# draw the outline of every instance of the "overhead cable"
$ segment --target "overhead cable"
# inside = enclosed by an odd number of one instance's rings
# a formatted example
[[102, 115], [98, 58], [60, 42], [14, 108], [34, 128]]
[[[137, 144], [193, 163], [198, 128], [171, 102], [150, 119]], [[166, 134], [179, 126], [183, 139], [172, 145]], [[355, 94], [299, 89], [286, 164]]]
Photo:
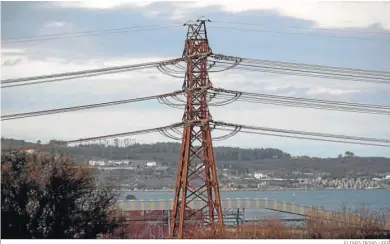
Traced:
[[[101, 75], [109, 73], [123, 72], [131, 70], [139, 69], [143, 69], [147, 68], [156, 67], [160, 65], [174, 64], [178, 62], [183, 61], [189, 58], [200, 57], [205, 56], [205, 57], [209, 54], [197, 54], [184, 57], [166, 60], [151, 62], [129, 65], [118, 66], [103, 68], [87, 70], [72, 72], [59, 73], [55, 74], [35, 76], [29, 77], [2, 80], [0, 84], [11, 84], [24, 82], [31, 81], [46, 79], [61, 78], [73, 79], [82, 77], [86, 75], [90, 76]], [[49, 81], [43, 81], [46, 82], [51, 82]], [[2, 86], [3, 88], [7, 86]]]
[[[238, 132], [241, 133], [251, 134], [260, 135], [271, 136], [287, 138], [299, 139], [308, 140], [318, 141], [329, 142], [337, 143], [352, 144], [360, 145], [373, 146], [386, 147], [390, 147], [390, 145], [373, 143], [361, 142], [352, 141], [348, 141], [329, 139], [321, 138], [307, 137], [290, 135], [286, 135], [273, 133], [268, 133], [255, 131], [247, 130], [242, 130], [242, 129]], [[215, 128], [215, 130], [219, 130], [223, 131], [234, 132], [234, 130], [229, 128]]]
[[330, 72], [340, 72], [344, 73], [346, 72], [352, 74], [363, 74], [378, 75], [388, 77], [390, 76], [390, 72], [386, 71], [380, 71], [360, 69], [352, 68], [336, 67], [321, 65], [306, 64], [302, 63], [290, 62], [276, 61], [260, 59], [241, 57], [232, 56], [221, 54], [214, 54], [210, 56], [217, 60], [221, 60], [234, 61], [239, 60], [242, 62], [259, 64], [266, 65], [281, 67], [290, 68], [297, 68], [313, 70], [322, 70]]
[[351, 39], [369, 41], [377, 41], [390, 42], [390, 39], [378, 38], [371, 38], [359, 36], [346, 36], [334, 35], [330, 35], [326, 33], [315, 33], [295, 32], [291, 32], [281, 31], [269, 29], [263, 29], [243, 28], [227, 26], [215, 25], [211, 23], [212, 24], [209, 24], [208, 28], [217, 28], [233, 30], [244, 31], [256, 32], [273, 33], [285, 35], [291, 35], [308, 36], [312, 36], [327, 37], [334, 38]]
[[212, 61], [225, 65], [230, 65], [237, 60], [241, 61], [234, 68], [247, 68], [253, 71], [257, 71], [271, 73], [290, 75], [305, 76], [322, 78], [326, 78], [346, 80], [369, 82], [378, 83], [390, 84], [390, 72], [382, 71], [377, 71], [357, 69], [343, 68], [315, 65], [293, 63], [256, 59], [252, 59], [215, 54], [210, 57]]
[[249, 92], [238, 91], [219, 88], [211, 88], [212, 95], [216, 98], [220, 97], [225, 98], [229, 98], [232, 96], [239, 96], [237, 100], [238, 101], [267, 104], [300, 107], [319, 109], [332, 110], [336, 110], [350, 112], [368, 113], [377, 114], [390, 115], [390, 106], [382, 105], [365, 104], [336, 101], [316, 99], [304, 98], [287, 96], [273, 95]]
[[[243, 102], [266, 104], [284, 106], [308, 108], [326, 110], [349, 112], [384, 115], [390, 115], [390, 106], [382, 105], [368, 104], [347, 102], [327, 100], [304, 98], [288, 96], [272, 95], [257, 93], [232, 90], [220, 88], [213, 88], [209, 87], [200, 92], [207, 92], [207, 100], [209, 106], [222, 106], [230, 104], [236, 101]], [[158, 98], [159, 102], [174, 108], [183, 109], [187, 102], [177, 97], [177, 95], [170, 96]]]
[[13, 84], [7, 84], [0, 87], [2, 88], [8, 88], [24, 86], [35, 85], [40, 84], [57, 82], [70, 80], [77, 79], [99, 76], [110, 74], [116, 74], [120, 73], [133, 71], [157, 67], [155, 66], [144, 66], [140, 67], [130, 68], [124, 69], [95, 73], [78, 75], [72, 76], [68, 76], [60, 78], [48, 79], [39, 81], [27, 82], [20, 82]]
[[319, 137], [322, 138], [327, 138], [347, 140], [354, 141], [373, 142], [380, 143], [389, 144], [388, 146], [390, 147], [390, 140], [388, 139], [381, 139], [365, 137], [351, 136], [331, 134], [323, 133], [311, 132], [291, 130], [265, 127], [245, 125], [240, 124], [228, 123], [220, 121], [213, 121], [214, 124], [218, 126], [232, 127], [233, 128], [239, 127], [243, 129], [271, 132], [276, 133], [298, 135]]
[[112, 138], [116, 138], [126, 136], [138, 135], [152, 133], [157, 132], [168, 129], [181, 127], [183, 126], [183, 122], [178, 122], [180, 123], [176, 123], [166, 126], [159, 127], [148, 129], [139, 130], [121, 133], [111, 134], [100, 136], [84, 138], [72, 140], [64, 141], [58, 141], [58, 143], [36, 145], [32, 146], [25, 147], [9, 148], [5, 148], [1, 150], [10, 151], [25, 150], [34, 149], [49, 148], [55, 146], [68, 146], [69, 144], [86, 142], [87, 141], [93, 141], [107, 139]]
[[[219, 121], [209, 121], [213, 129], [225, 130], [230, 128], [229, 132], [241, 132], [255, 134], [260, 134], [265, 135], [294, 138], [299, 139], [316, 140], [321, 141], [336, 142], [352, 144], [372, 145], [373, 146], [390, 147], [390, 140], [386, 139], [382, 139], [363, 137], [340, 135], [331, 134], [300, 131], [254, 126], [230, 123]], [[166, 126], [148, 129], [106, 135], [79, 139], [66, 141], [59, 141], [53, 144], [46, 144], [15, 148], [6, 148], [1, 150], [15, 151], [13, 150], [23, 150], [44, 148], [56, 146], [67, 146], [73, 143], [79, 143], [89, 141], [93, 141], [105, 139], [122, 137], [124, 136], [137, 135], [155, 132], [162, 132], [167, 130], [186, 126], [190, 126], [197, 123], [206, 123], [203, 121], [190, 121], [185, 123], [181, 122]]]
[[247, 23], [243, 22], [225, 21], [214, 20], [211, 22], [216, 23], [232, 24], [239, 25], [255, 26], [270, 27], [283, 28], [302, 29], [307, 30], [324, 31], [337, 32], [346, 33], [367, 34], [389, 35], [390, 35], [390, 33], [388, 32], [370, 31], [364, 30], [365, 31], [358, 30], [360, 31], [355, 31], [347, 29], [328, 28], [306, 27], [299, 26], [283, 25], [275, 25], [273, 24], [271, 25], [259, 23]]
[[137, 102], [155, 99], [171, 96], [178, 95], [184, 93], [183, 91], [176, 91], [174, 92], [168, 93], [150, 96], [137, 98], [127, 99], [108, 102], [98, 103], [78, 106], [62, 108], [46, 110], [37, 111], [31, 112], [2, 115], [1, 118], [2, 121], [18, 119], [47, 115], [61, 113], [76, 111], [96, 108], [112, 106]]
[[169, 25], [153, 25], [137, 27], [119, 28], [113, 29], [109, 29], [98, 31], [89, 31], [81, 32], [65, 33], [53, 34], [37, 36], [29, 37], [19, 37], [7, 38], [6, 41], [0, 42], [3, 44], [10, 44], [19, 43], [34, 42], [54, 40], [62, 39], [77, 38], [81, 37], [94, 36], [107, 35], [124, 33], [131, 32], [137, 32], [142, 31], [162, 29], [180, 27], [183, 25], [181, 24], [171, 24]]
[[148, 67], [150, 66], [154, 67], [162, 63], [171, 63], [178, 62], [183, 60], [183, 58], [178, 58], [174, 59], [158, 61], [142, 63], [138, 64], [128, 65], [118, 66], [103, 68], [87, 70], [71, 72], [60, 73], [47, 75], [44, 75], [28, 77], [12, 79], [2, 80], [1, 83], [4, 84], [16, 83], [21, 82], [38, 80], [45, 79], [56, 78], [82, 75], [96, 73], [100, 73], [104, 72], [113, 71], [124, 70], [132, 68]]

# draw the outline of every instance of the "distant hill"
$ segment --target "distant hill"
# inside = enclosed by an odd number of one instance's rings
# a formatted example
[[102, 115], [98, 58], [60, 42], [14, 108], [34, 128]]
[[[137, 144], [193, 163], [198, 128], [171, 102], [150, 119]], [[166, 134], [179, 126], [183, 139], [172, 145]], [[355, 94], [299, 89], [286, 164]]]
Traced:
[[27, 142], [23, 140], [11, 139], [3, 138], [2, 136], [1, 141], [1, 148], [9, 148], [18, 147], [33, 146], [38, 144], [35, 144], [37, 143]]
[[[354, 172], [363, 175], [367, 174], [372, 175], [379, 172], [390, 172], [390, 158], [376, 157], [354, 157], [352, 152], [347, 153], [348, 157], [328, 158], [311, 158], [306, 156], [295, 158], [289, 154], [278, 149], [270, 148], [244, 149], [232, 147], [215, 147], [214, 150], [217, 166], [225, 168], [236, 169], [241, 172], [252, 170], [269, 171], [275, 171], [286, 174], [296, 171], [320, 171], [327, 172], [336, 177], [345, 177], [347, 172]], [[85, 163], [90, 159], [107, 159], [111, 160], [128, 159], [152, 160], [165, 165], [175, 167], [177, 163], [180, 147], [180, 143], [157, 143], [155, 144], [137, 144], [127, 147], [119, 147], [99, 145], [86, 145], [75, 147], [60, 147], [56, 148], [57, 152], [68, 154], [81, 163]], [[1, 141], [2, 148], [26, 146], [36, 145], [36, 143], [27, 142], [20, 140], [2, 138]], [[41, 150], [46, 151], [54, 150], [53, 148]]]
[[[149, 155], [156, 159], [159, 157], [164, 156], [169, 160], [172, 155], [175, 161], [180, 149], [180, 143], [157, 143], [155, 144], [135, 144], [128, 147], [119, 147], [100, 145], [81, 145], [77, 147], [67, 148], [58, 148], [58, 150], [76, 157], [98, 158], [117, 159], [124, 159], [129, 158], [136, 159], [143, 155]], [[290, 154], [283, 152], [282, 150], [270, 148], [248, 149], [244, 149], [229, 147], [215, 147], [214, 151], [216, 159], [225, 161], [238, 160], [249, 160], [279, 158], [291, 158]], [[38, 145], [35, 143], [27, 142], [23, 140], [19, 140], [3, 138], [1, 140], [2, 148], [7, 148], [29, 146]]]

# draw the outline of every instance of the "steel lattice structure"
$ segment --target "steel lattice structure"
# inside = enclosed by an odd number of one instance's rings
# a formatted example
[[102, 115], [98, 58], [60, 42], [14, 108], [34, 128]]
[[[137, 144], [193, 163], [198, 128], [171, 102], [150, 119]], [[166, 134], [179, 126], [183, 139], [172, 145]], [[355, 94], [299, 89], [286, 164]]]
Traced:
[[[201, 213], [203, 216], [205, 229], [215, 234], [218, 231], [223, 231], [223, 220], [218, 182], [210, 129], [211, 116], [208, 108], [207, 99], [207, 88], [212, 87], [207, 70], [207, 56], [213, 54], [208, 43], [205, 20], [199, 20], [194, 23], [187, 23], [188, 29], [183, 57], [199, 54], [197, 58], [186, 59], [187, 67], [186, 73], [183, 85], [183, 89], [187, 90], [186, 96], [187, 101], [183, 118], [184, 125], [181, 147], [178, 164], [174, 202], [171, 219], [169, 238], [184, 238], [188, 237], [191, 230], [191, 222], [192, 218]], [[198, 210], [192, 210], [190, 204], [194, 199], [199, 199], [204, 202], [204, 206]]]

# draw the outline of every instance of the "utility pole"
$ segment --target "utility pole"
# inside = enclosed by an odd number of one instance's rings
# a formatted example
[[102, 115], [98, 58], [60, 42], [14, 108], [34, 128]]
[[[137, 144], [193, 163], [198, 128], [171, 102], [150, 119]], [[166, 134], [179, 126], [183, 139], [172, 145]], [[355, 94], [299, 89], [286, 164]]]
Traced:
[[[213, 235], [224, 230], [223, 219], [218, 182], [209, 122], [212, 118], [209, 112], [207, 101], [207, 89], [212, 87], [208, 74], [207, 67], [207, 57], [212, 54], [207, 38], [206, 23], [210, 21], [200, 19], [193, 23], [185, 23], [188, 29], [183, 56], [200, 55], [193, 58], [186, 59], [187, 67], [183, 87], [186, 91], [187, 102], [183, 118], [184, 126], [181, 147], [178, 164], [175, 194], [170, 226], [169, 238], [176, 238], [180, 239], [190, 237], [189, 232], [194, 230], [195, 226], [190, 224], [200, 213], [202, 217], [204, 231], [209, 232]], [[200, 200], [202, 203], [200, 209], [194, 209], [190, 207], [193, 200]]]

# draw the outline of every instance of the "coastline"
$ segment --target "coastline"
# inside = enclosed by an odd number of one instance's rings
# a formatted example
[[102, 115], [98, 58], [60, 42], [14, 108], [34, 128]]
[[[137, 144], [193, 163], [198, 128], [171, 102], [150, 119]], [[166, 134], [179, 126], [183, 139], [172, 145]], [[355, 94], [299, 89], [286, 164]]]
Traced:
[[[376, 188], [357, 189], [347, 188], [294, 188], [274, 189], [231, 189], [233, 190], [227, 189], [221, 189], [220, 192], [259, 192], [280, 191], [313, 191], [334, 190], [377, 190], [390, 189], [390, 188], [383, 187], [379, 188], [380, 187]], [[125, 189], [121, 190], [116, 190], [116, 191], [137, 192], [174, 192], [174, 189], [159, 190], [155, 190], [137, 189], [139, 190], [129, 189], [127, 190]]]

